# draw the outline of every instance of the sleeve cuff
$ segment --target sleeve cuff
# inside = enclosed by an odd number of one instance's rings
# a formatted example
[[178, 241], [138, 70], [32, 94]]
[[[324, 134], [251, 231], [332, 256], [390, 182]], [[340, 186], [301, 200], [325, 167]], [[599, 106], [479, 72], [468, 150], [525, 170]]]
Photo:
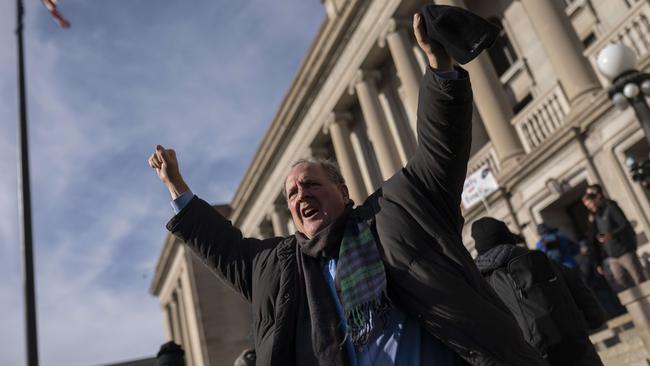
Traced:
[[456, 70], [449, 70], [445, 71], [434, 71], [435, 74], [439, 77], [443, 79], [450, 80], [457, 80], [458, 78], [458, 71]]
[[191, 200], [194, 196], [194, 195], [190, 189], [182, 194], [172, 201], [170, 203], [175, 214], [178, 214]]

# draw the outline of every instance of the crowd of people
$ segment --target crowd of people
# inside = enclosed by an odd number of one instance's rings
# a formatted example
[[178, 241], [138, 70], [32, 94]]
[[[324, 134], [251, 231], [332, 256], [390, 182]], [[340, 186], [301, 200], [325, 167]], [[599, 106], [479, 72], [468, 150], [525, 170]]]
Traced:
[[[589, 212], [591, 233], [582, 248], [551, 227], [540, 225], [537, 251], [519, 245], [523, 237], [513, 234], [502, 221], [484, 217], [471, 225], [479, 257], [473, 260], [462, 241], [463, 218], [460, 203], [471, 146], [472, 91], [468, 73], [459, 65], [468, 62], [493, 42], [499, 30], [479, 17], [461, 8], [429, 4], [413, 17], [413, 34], [429, 62], [420, 86], [417, 117], [418, 146], [407, 164], [358, 206], [350, 198], [345, 180], [334, 163], [321, 160], [300, 160], [290, 166], [282, 189], [297, 232], [287, 237], [261, 238], [245, 237], [239, 229], [191, 191], [181, 175], [175, 151], [157, 145], [148, 162], [171, 193], [174, 215], [166, 228], [200, 256], [207, 266], [252, 304], [253, 350], [246, 350], [237, 364], [350, 366], [555, 365], [603, 365], [588, 337], [588, 332], [602, 326], [606, 318], [617, 315], [615, 296], [608, 292], [610, 304], [603, 300], [607, 282], [603, 274], [609, 271], [615, 284], [621, 288], [645, 280], [637, 256], [634, 232], [616, 202], [606, 199], [600, 186], [589, 186], [583, 201]], [[607, 317], [601, 308], [609, 308]]]

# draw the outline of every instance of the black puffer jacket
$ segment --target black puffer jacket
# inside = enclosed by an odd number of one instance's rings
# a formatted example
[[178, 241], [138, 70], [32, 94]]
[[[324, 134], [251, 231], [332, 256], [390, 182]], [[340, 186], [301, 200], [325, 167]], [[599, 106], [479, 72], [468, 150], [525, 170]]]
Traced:
[[[562, 319], [562, 324], [556, 324], [556, 328], [561, 332], [561, 343], [539, 352], [548, 353], [548, 359], [551, 365], [603, 365], [588, 338], [587, 330], [599, 328], [605, 322], [605, 314], [590, 289], [585, 285], [576, 269], [571, 269], [540, 256], [544, 261], [544, 268], [528, 268], [531, 274], [531, 278], [542, 277], [536, 273], [542, 273], [550, 266], [556, 275], [556, 296], [545, 299], [554, 302], [550, 304], [539, 303], [539, 307], [548, 307], [554, 314], [554, 320]], [[535, 323], [537, 319], [530, 319], [523, 313], [518, 300], [518, 290], [508, 272], [507, 267], [512, 260], [530, 252], [529, 249], [509, 244], [498, 245], [477, 257], [475, 261], [480, 271], [489, 283], [513, 313], [528, 340], [534, 345], [543, 335], [535, 333], [542, 331]]]
[[[460, 79], [456, 80], [441, 79], [429, 68], [421, 83], [418, 113], [419, 146], [408, 164], [356, 209], [359, 217], [366, 219], [373, 230], [385, 264], [390, 295], [396, 305], [409, 316], [419, 319], [422, 326], [473, 365], [489, 365], [534, 366], [546, 364], [524, 340], [515, 320], [506, 307], [482, 278], [462, 242], [461, 231], [463, 224], [460, 207], [460, 201], [471, 142], [472, 93], [467, 73], [459, 68]], [[318, 365], [311, 347], [311, 331], [300, 266], [296, 258], [300, 254], [294, 237], [260, 240], [242, 237], [242, 233], [204, 202], [195, 197], [183, 210], [168, 223], [168, 229], [199, 253], [208, 266], [252, 303], [255, 348], [259, 365]]]

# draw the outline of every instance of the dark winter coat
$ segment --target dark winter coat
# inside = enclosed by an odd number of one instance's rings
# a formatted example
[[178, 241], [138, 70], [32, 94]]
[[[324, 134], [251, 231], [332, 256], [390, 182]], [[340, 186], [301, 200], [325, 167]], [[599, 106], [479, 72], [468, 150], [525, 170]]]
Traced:
[[608, 199], [603, 199], [603, 201], [599, 206], [595, 215], [595, 223], [598, 233], [611, 233], [612, 239], [605, 242], [603, 246], [607, 256], [617, 258], [627, 253], [635, 251], [637, 246], [636, 235], [630, 223], [621, 209], [615, 201]]
[[[459, 68], [459, 80], [443, 80], [428, 68], [421, 84], [418, 111], [418, 126], [419, 146], [407, 165], [386, 182], [360, 206], [356, 208], [358, 215], [368, 222], [376, 237], [385, 265], [390, 296], [397, 307], [410, 316], [418, 319], [425, 330], [435, 336], [473, 365], [545, 365], [534, 349], [525, 342], [514, 318], [481, 276], [462, 242], [461, 231], [463, 224], [460, 207], [460, 200], [471, 143], [472, 95], [467, 73]], [[311, 334], [308, 309], [304, 294], [304, 283], [297, 258], [300, 254], [294, 236], [261, 240], [242, 237], [242, 233], [203, 201], [196, 197], [167, 224], [168, 229], [195, 250], [213, 270], [252, 303], [255, 347], [258, 365], [318, 365], [311, 347]]]
[[[548, 359], [551, 365], [602, 365], [587, 335], [587, 331], [601, 327], [605, 320], [605, 314], [591, 291], [582, 280], [578, 271], [564, 266], [543, 257], [545, 268], [528, 268], [533, 278], [540, 277], [539, 273], [550, 266], [557, 276], [557, 288], [564, 296], [552, 297], [556, 302], [549, 304], [539, 304], [540, 307], [546, 307], [555, 314], [555, 319], [562, 318], [564, 323], [555, 325], [561, 334], [561, 342], [539, 352], [548, 353]], [[475, 259], [477, 266], [484, 277], [514, 314], [523, 332], [532, 343], [542, 337], [540, 328], [535, 323], [536, 319], [529, 319], [521, 310], [518, 298], [518, 290], [508, 272], [507, 267], [511, 260], [530, 252], [529, 249], [508, 244], [496, 246]]]

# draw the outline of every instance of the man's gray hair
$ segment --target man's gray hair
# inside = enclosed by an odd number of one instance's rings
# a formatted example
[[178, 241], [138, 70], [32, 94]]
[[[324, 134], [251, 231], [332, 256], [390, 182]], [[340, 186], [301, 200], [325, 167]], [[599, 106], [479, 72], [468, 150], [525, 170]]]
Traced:
[[[328, 159], [318, 158], [303, 158], [298, 160], [291, 164], [290, 169], [302, 164], [314, 164], [318, 165], [323, 168], [327, 175], [330, 181], [338, 185], [341, 184], [345, 184], [345, 180], [342, 175], [339, 167], [337, 163], [333, 161]], [[283, 187], [282, 192], [285, 199], [287, 199], [286, 186], [286, 176], [285, 178], [285, 187]]]

